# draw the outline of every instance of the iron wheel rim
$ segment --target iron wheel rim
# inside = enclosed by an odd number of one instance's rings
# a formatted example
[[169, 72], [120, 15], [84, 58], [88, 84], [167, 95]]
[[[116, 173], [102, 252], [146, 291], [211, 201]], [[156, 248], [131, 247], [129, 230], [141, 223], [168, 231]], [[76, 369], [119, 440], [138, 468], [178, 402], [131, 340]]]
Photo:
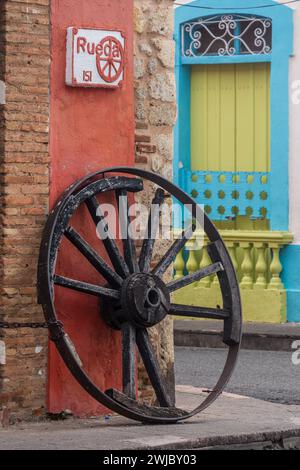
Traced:
[[[238, 283], [230, 257], [218, 231], [206, 215], [202, 213], [201, 207], [196, 214], [197, 219], [200, 224], [202, 220], [198, 220], [199, 213], [203, 216], [205, 233], [212, 244], [217, 242], [222, 251], [222, 255], [226, 262], [226, 275], [230, 275], [231, 289], [234, 289], [234, 302], [232, 309], [235, 315], [234, 322], [234, 342], [228, 345], [228, 354], [223, 370], [214, 388], [204, 400], [192, 411], [187, 411], [181, 416], [155, 416], [134, 410], [117, 401], [97, 387], [76, 360], [67, 340], [65, 334], [56, 314], [53, 296], [53, 280], [55, 261], [53, 265], [53, 247], [57, 251], [59, 241], [55, 233], [55, 229], [71, 198], [77, 195], [89, 185], [105, 180], [108, 175], [129, 175], [150, 181], [169, 193], [180, 202], [193, 208], [197, 205], [191, 197], [168, 180], [156, 174], [140, 169], [120, 166], [100, 170], [85, 177], [69, 187], [63, 194], [50, 214], [44, 229], [40, 251], [38, 270], [38, 296], [44, 312], [45, 318], [49, 325], [50, 337], [54, 342], [65, 364], [78, 382], [90, 395], [105, 407], [130, 419], [147, 423], [156, 423], [171, 424], [190, 418], [204, 410], [214, 402], [222, 392], [227, 384], [234, 370], [240, 346], [242, 331], [242, 323], [241, 304]], [[223, 302], [227, 300], [223, 297]]]

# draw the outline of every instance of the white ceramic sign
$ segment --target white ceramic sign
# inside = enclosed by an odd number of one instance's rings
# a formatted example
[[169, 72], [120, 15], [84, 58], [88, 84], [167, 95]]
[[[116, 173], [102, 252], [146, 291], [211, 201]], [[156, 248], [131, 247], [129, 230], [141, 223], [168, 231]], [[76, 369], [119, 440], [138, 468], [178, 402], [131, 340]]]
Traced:
[[125, 39], [121, 31], [113, 31], [97, 29], [87, 29], [72, 27], [67, 28], [67, 47], [66, 70], [66, 84], [75, 87], [96, 87], [115, 88], [121, 86], [124, 77], [125, 55]]

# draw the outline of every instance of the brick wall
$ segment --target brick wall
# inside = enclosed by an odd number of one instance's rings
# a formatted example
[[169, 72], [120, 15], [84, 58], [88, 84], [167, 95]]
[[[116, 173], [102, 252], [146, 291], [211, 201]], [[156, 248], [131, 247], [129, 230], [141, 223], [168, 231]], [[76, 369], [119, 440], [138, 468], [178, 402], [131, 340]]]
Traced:
[[[1, 17], [0, 31], [0, 99], [0, 165], [2, 165], [4, 153], [4, 113], [5, 91], [4, 77], [5, 71], [5, 52], [4, 41], [5, 35], [3, 27], [4, 27], [4, 6], [2, 2], [0, 5], [0, 19]], [[0, 241], [0, 284], [2, 280], [3, 265], [2, 262], [2, 254], [3, 226], [2, 222], [3, 212], [2, 206], [3, 202], [3, 198], [2, 194], [3, 190], [3, 183], [2, 170], [0, 176], [1, 180], [0, 187]], [[5, 353], [4, 330], [0, 330], [0, 393], [1, 393], [3, 381], [2, 376], [3, 370], [3, 366], [5, 362]], [[0, 428], [1, 426], [1, 422], [3, 418], [3, 412], [0, 400]], [[0, 313], [1, 317], [3, 313], [3, 308], [0, 302]], [[1, 290], [1, 283], [0, 288]]]
[[[49, 128], [49, 80], [50, 46], [49, 21], [50, 0], [1, 0], [0, 5], [0, 165], [1, 191], [0, 256], [0, 320], [19, 321], [43, 321], [42, 313], [36, 299], [36, 265], [41, 234], [48, 210], [49, 176], [48, 138]], [[172, 179], [172, 132], [176, 116], [173, 53], [172, 0], [135, 0], [135, 64], [136, 124], [136, 164]], [[42, 417], [45, 413], [47, 366], [47, 332], [43, 330], [22, 329], [14, 330], [0, 330], [0, 426], [16, 420]], [[156, 347], [164, 375], [169, 385], [173, 386], [173, 362], [172, 325], [169, 319], [164, 324], [153, 330], [151, 335]], [[143, 370], [140, 377], [143, 389], [148, 382]], [[5, 104], [1, 104], [3, 100], [3, 81], [6, 87]], [[143, 395], [153, 396], [149, 387]]]
[[[6, 87], [5, 104], [1, 105], [1, 252], [1, 310], [0, 319], [12, 321], [42, 321], [41, 309], [36, 302], [36, 268], [40, 237], [48, 209], [48, 145], [49, 113], [49, 64], [50, 60], [49, 35], [49, 0], [7, 0], [1, 2], [1, 35], [0, 39], [1, 61], [1, 77]], [[43, 414], [45, 404], [46, 382], [47, 333], [42, 330], [0, 330], [5, 347], [5, 356], [2, 348], [2, 364], [0, 368], [0, 415], [3, 423], [14, 420], [16, 416], [23, 418]]]

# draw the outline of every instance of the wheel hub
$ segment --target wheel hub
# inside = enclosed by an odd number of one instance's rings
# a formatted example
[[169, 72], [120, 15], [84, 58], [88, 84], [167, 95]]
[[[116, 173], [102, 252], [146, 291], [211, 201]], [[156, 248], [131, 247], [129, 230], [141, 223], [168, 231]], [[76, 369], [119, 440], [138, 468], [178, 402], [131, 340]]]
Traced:
[[152, 327], [164, 319], [168, 312], [170, 303], [170, 296], [164, 283], [156, 275], [141, 273], [136, 273], [129, 277], [122, 286], [121, 299], [122, 310], [127, 321], [128, 321], [138, 327]]

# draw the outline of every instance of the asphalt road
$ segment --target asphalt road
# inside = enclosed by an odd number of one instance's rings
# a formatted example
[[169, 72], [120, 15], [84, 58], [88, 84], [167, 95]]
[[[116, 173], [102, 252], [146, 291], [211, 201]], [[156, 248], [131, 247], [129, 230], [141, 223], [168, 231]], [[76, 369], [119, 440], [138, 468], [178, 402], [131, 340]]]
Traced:
[[[292, 404], [296, 404], [300, 405], [300, 365], [294, 365], [292, 362], [292, 353], [286, 352], [281, 352], [246, 350], [241, 350], [238, 363], [230, 382], [225, 390], [229, 392], [248, 396], [277, 403]], [[183, 385], [192, 385], [196, 387], [203, 387], [211, 389], [216, 383], [225, 362], [226, 354], [226, 350], [197, 348], [175, 347], [175, 361], [176, 383]]]

